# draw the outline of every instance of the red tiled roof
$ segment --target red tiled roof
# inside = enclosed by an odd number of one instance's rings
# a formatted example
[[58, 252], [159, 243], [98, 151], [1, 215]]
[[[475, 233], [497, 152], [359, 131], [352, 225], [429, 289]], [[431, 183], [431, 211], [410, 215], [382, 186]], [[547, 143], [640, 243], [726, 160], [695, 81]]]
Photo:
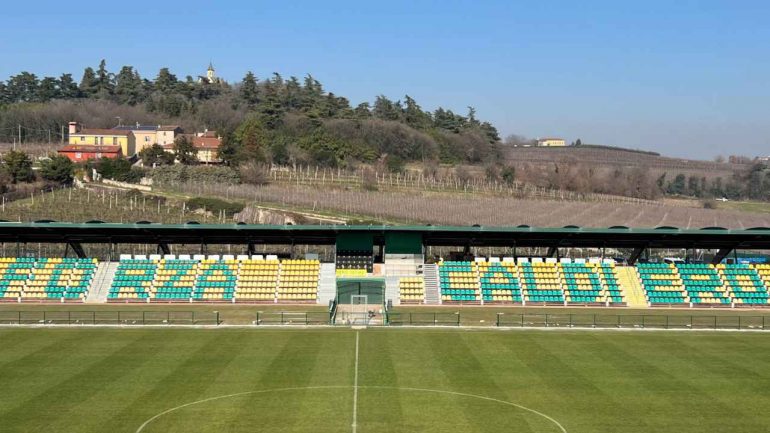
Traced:
[[[221, 144], [221, 139], [214, 137], [202, 137], [192, 136], [188, 134], [182, 135], [192, 142], [193, 147], [197, 149], [217, 149]], [[171, 150], [175, 147], [173, 143], [169, 143], [162, 146], [164, 149]]]
[[130, 133], [130, 131], [119, 130], [111, 129], [107, 129], [94, 128], [90, 129], [83, 129], [78, 132], [70, 135], [98, 135], [119, 136], [128, 136]]
[[121, 153], [121, 146], [117, 145], [83, 145], [75, 144], [73, 145], [67, 145], [57, 150], [59, 152], [63, 153], [72, 152], [100, 153]]
[[195, 137], [192, 139], [192, 143], [195, 148], [200, 148], [205, 149], [207, 148], [214, 149], [218, 148], [221, 144], [221, 139], [214, 137]]

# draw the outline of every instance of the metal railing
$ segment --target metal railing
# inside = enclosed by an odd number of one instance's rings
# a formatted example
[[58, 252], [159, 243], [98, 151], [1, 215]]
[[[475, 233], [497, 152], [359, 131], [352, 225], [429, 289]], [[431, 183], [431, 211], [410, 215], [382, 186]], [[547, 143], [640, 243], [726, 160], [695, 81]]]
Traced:
[[282, 312], [263, 312], [257, 311], [254, 325], [302, 325], [306, 326], [311, 325], [330, 325], [332, 318], [329, 312], [325, 311], [305, 312], [294, 312], [290, 311]]
[[437, 326], [460, 326], [461, 320], [460, 313], [423, 312], [408, 312], [404, 313], [394, 312], [386, 312], [386, 323], [392, 326], [407, 325], [412, 326], [416, 325]]
[[54, 310], [33, 310], [29, 311], [0, 311], [0, 324], [43, 325], [218, 325], [222, 323], [219, 312], [179, 311], [92, 311], [74, 310], [70, 311]]
[[658, 314], [654, 315], [634, 314], [623, 315], [601, 314], [526, 314], [497, 313], [496, 320], [496, 327], [597, 328], [640, 329], [688, 329], [765, 330], [770, 326], [770, 316], [726, 315], [666, 315]]

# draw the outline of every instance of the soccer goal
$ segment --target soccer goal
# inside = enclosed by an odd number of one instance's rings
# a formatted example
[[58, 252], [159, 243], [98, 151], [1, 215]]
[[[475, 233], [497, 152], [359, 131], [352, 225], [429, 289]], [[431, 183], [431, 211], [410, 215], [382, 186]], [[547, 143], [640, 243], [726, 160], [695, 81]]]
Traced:
[[368, 295], [351, 295], [351, 300], [350, 321], [351, 325], [367, 326], [369, 320], [368, 303]]

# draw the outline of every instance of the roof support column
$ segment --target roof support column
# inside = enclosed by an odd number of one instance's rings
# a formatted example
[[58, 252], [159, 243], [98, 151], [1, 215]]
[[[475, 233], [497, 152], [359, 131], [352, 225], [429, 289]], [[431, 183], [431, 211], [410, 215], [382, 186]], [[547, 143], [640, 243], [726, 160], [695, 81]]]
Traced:
[[169, 245], [168, 244], [164, 242], [160, 242], [157, 246], [157, 250], [158, 254], [171, 254]]
[[636, 247], [628, 258], [627, 261], [628, 265], [634, 265], [646, 250], [646, 247]]
[[716, 254], [712, 259], [711, 264], [715, 265], [721, 263], [732, 251], [733, 253], [734, 248], [730, 247], [725, 247], [720, 249], [719, 249]]
[[556, 254], [558, 258], [558, 247], [556, 246], [552, 246], [548, 248], [546, 255], [546, 257], [552, 257]]
[[[82, 246], [79, 242], [68, 242], [68, 248], [71, 248], [79, 258], [86, 258], [86, 255], [84, 250]], [[66, 254], [65, 252], [65, 256], [66, 258]]]

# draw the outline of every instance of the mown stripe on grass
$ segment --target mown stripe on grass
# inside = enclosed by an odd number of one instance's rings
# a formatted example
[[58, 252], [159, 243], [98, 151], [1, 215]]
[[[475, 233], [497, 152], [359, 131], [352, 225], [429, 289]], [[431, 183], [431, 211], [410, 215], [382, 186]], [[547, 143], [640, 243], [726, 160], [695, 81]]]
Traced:
[[200, 397], [211, 384], [212, 379], [219, 376], [228, 365], [228, 361], [237, 355], [242, 346], [238, 342], [237, 332], [211, 332], [203, 330], [147, 330], [153, 337], [152, 343], [147, 347], [145, 356], [149, 358], [143, 377], [136, 377], [138, 387], [128, 392], [131, 401], [123, 405], [121, 410], [105, 421], [99, 431], [113, 431], [128, 425], [136, 424], [162, 410]]
[[[432, 334], [425, 345], [432, 349], [440, 367], [441, 373], [446, 379], [449, 385], [446, 389], [457, 392], [489, 396], [489, 397], [505, 399], [509, 397], [484, 370], [482, 364], [476, 356], [476, 350], [470, 347], [467, 340], [471, 334], [455, 333]], [[492, 431], [499, 413], [489, 413], [484, 410], [489, 409], [488, 405], [456, 396], [453, 400], [465, 419], [462, 431], [483, 432]], [[521, 431], [534, 431], [528, 421], [524, 413], [517, 411], [506, 411], [505, 418], [514, 422]], [[513, 416], [518, 419], [512, 421]]]
[[[407, 335], [397, 333], [364, 332], [360, 334], [359, 383], [362, 388], [359, 391], [359, 423], [362, 427], [362, 432], [372, 427], [375, 431], [391, 429], [393, 431], [411, 431], [405, 417], [403, 403], [400, 395], [396, 392], [391, 392], [394, 398], [381, 398], [382, 391], [364, 388], [368, 385], [377, 385], [399, 387], [400, 381], [400, 376], [396, 369], [395, 357], [404, 356], [408, 353], [398, 348], [398, 341]], [[411, 375], [411, 371], [402, 371], [400, 375]]]
[[16, 371], [24, 377], [27, 370], [52, 372], [58, 380], [51, 380], [44, 388], [35, 388], [35, 393], [22, 400], [11, 410], [5, 412], [2, 417], [8, 425], [23, 431], [74, 431], [80, 420], [92, 415], [90, 411], [80, 412], [77, 404], [87, 400], [107, 383], [125, 378], [121, 372], [111, 375], [103, 370], [127, 355], [134, 353], [142, 347], [141, 336], [133, 336], [127, 339], [111, 339], [106, 335], [98, 335], [80, 330], [71, 331], [67, 333], [73, 335], [66, 342], [43, 353], [38, 353], [39, 357]]

